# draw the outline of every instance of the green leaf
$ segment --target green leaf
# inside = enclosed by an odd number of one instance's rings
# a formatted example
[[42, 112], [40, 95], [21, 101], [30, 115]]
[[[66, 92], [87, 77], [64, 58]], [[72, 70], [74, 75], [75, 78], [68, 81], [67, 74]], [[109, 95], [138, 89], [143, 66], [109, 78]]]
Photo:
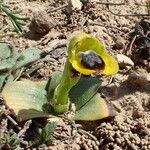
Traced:
[[75, 102], [76, 110], [78, 110], [82, 107], [92, 98], [99, 88], [101, 84], [101, 80], [100, 80], [96, 78], [86, 77], [82, 76], [77, 84], [71, 89], [69, 95], [70, 99], [74, 104]]
[[47, 142], [52, 141], [53, 137], [53, 133], [57, 125], [55, 124], [57, 123], [50, 123], [52, 124], [48, 123], [47, 123], [45, 127], [43, 128], [41, 132], [41, 137], [40, 135], [41, 139], [40, 141], [43, 145], [44, 142], [46, 145]]
[[16, 64], [17, 58], [18, 60], [19, 55], [16, 51], [12, 51], [11, 55], [10, 56], [10, 57], [0, 60], [0, 71], [4, 71], [12, 69], [12, 67]]
[[57, 71], [55, 72], [54, 72], [51, 78], [50, 83], [48, 89], [48, 99], [49, 101], [52, 100], [54, 93], [56, 87], [57, 87], [61, 80], [62, 76], [62, 72], [58, 71]]
[[93, 96], [91, 100], [86, 103], [81, 109], [76, 112], [74, 119], [77, 120], [92, 121], [98, 120], [112, 116], [116, 115], [115, 114], [115, 113], [111, 107], [111, 105], [105, 101], [105, 100], [101, 98], [99, 93], [98, 93]]
[[17, 62], [14, 68], [15, 69], [17, 69], [23, 67], [36, 61], [40, 59], [42, 54], [42, 51], [36, 48], [29, 48], [25, 50], [20, 54], [20, 57], [19, 57]]
[[1, 91], [3, 86], [7, 76], [9, 75], [6, 73], [5, 74], [1, 74], [0, 77], [0, 93]]
[[8, 139], [8, 144], [14, 148], [17, 147], [17, 146], [20, 142], [17, 136], [18, 135], [14, 133], [14, 134], [11, 135]]
[[6, 59], [6, 58], [10, 57], [10, 56], [12, 52], [12, 46], [11, 48], [10, 44], [6, 43], [0, 43], [0, 60]]
[[9, 74], [7, 78], [6, 84], [10, 82], [13, 82], [15, 78], [14, 77], [12, 74]]
[[7, 59], [0, 61], [0, 71], [12, 69], [11, 68], [15, 65], [16, 61], [14, 58], [11, 58]]
[[25, 81], [19, 81], [13, 82], [6, 84], [2, 92], [2, 95], [6, 103], [9, 108], [13, 109], [16, 114], [20, 117], [21, 121], [23, 121], [29, 119], [41, 117], [52, 117], [52, 115], [51, 115], [45, 110], [47, 106], [47, 102], [45, 86], [45, 82], [36, 82], [24, 80]]

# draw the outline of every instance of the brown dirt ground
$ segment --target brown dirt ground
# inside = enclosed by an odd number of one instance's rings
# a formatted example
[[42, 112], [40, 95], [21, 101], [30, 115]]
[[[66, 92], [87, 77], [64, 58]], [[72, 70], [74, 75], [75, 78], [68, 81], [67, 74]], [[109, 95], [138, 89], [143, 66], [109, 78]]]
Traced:
[[[29, 28], [29, 23], [25, 29], [26, 33], [22, 37], [14, 32], [10, 22], [4, 14], [0, 14], [0, 41], [10, 42], [16, 49], [20, 50], [33, 46], [49, 53], [46, 57], [37, 63], [44, 66], [38, 71], [36, 76], [43, 78], [48, 78], [56, 70], [62, 70], [66, 59], [67, 54], [66, 49], [67, 45], [67, 41], [70, 37], [70, 34], [76, 31], [84, 31], [96, 37], [106, 45], [106, 49], [113, 55], [125, 53], [125, 50], [128, 50], [128, 45], [131, 41], [129, 39], [129, 33], [132, 29], [137, 21], [141, 21], [142, 17], [124, 16], [117, 16], [108, 11], [106, 5], [91, 3], [84, 4], [83, 10], [77, 11], [73, 11], [72, 14], [67, 14], [66, 8], [53, 11], [53, 9], [65, 4], [66, 0], [4, 0], [10, 5], [12, 9], [18, 10], [22, 10], [22, 14], [33, 18], [33, 14], [38, 11], [40, 12], [45, 11], [52, 24], [48, 33], [44, 35], [33, 33]], [[102, 95], [113, 103], [118, 113], [112, 120], [95, 123], [83, 123], [89, 126], [95, 127], [92, 130], [83, 128], [81, 124], [74, 124], [74, 122], [66, 119], [67, 118], [62, 119], [62, 123], [57, 127], [54, 133], [55, 139], [49, 147], [40, 148], [38, 149], [65, 150], [77, 150], [81, 149], [90, 150], [150, 150], [150, 83], [142, 79], [132, 79], [131, 70], [124, 69], [119, 71], [119, 73], [113, 77], [109, 84], [110, 77], [106, 77], [104, 80], [104, 85], [101, 91]], [[147, 13], [147, 8], [144, 6], [140, 6], [146, 4], [146, 0], [126, 0], [126, 5], [110, 6], [112, 11], [119, 14]], [[141, 72], [143, 71], [149, 76], [149, 72], [145, 66], [136, 65], [134, 69]], [[8, 122], [7, 118], [3, 118], [0, 122], [1, 126], [7, 126]], [[0, 111], [7, 111], [4, 105], [1, 104]], [[109, 1], [116, 3], [115, 0]], [[121, 1], [117, 1], [118, 4]]]

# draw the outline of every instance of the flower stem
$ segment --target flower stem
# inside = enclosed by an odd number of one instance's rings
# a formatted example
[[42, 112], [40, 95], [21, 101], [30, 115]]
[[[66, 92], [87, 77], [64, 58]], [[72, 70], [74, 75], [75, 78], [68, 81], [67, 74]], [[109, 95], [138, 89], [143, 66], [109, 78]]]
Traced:
[[53, 95], [52, 103], [54, 110], [55, 113], [59, 114], [63, 113], [67, 111], [69, 107], [69, 92], [72, 87], [78, 82], [80, 78], [80, 74], [78, 75], [76, 75], [74, 74], [72, 66], [68, 59], [67, 59], [63, 73], [60, 83], [56, 88], [54, 92], [54, 97]]

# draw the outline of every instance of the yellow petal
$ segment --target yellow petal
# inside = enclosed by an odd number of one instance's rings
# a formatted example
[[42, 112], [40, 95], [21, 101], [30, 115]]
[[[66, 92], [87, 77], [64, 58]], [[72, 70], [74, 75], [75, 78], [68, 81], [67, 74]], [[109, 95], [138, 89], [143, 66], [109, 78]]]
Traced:
[[103, 71], [102, 69], [102, 73], [108, 75], [112, 75], [117, 73], [119, 69], [118, 63], [117, 62], [113, 57], [108, 54], [109, 53], [104, 52], [104, 53], [100, 55], [103, 60], [105, 64], [105, 67]]
[[[108, 75], [112, 75], [117, 73], [119, 68], [118, 65], [117, 61], [111, 56], [105, 52], [105, 47], [95, 38], [88, 35], [84, 33], [80, 33], [80, 34], [75, 35], [71, 41], [69, 45], [68, 51], [69, 59], [70, 63], [72, 64], [73, 68], [82, 74], [87, 75], [89, 75], [95, 73], [100, 73], [98, 72]], [[102, 70], [97, 70], [85, 68], [81, 63], [80, 57], [79, 57], [81, 52], [85, 52], [90, 50], [92, 50], [98, 54], [103, 60], [105, 64], [105, 68]]]
[[87, 37], [91, 37], [87, 34], [83, 33], [79, 33], [75, 35], [71, 40], [68, 47], [68, 51], [69, 59], [71, 59], [73, 55], [74, 51], [73, 51], [75, 47], [76, 44], [82, 40]]

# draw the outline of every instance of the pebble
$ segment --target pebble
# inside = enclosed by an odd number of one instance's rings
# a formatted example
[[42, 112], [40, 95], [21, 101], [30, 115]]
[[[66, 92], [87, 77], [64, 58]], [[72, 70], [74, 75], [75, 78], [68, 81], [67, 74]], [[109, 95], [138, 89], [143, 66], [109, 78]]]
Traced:
[[113, 46], [114, 49], [118, 49], [119, 50], [124, 48], [124, 43], [123, 39], [120, 39], [120, 38], [116, 40], [114, 45]]
[[68, 4], [67, 11], [69, 14], [73, 12], [75, 10], [81, 10], [82, 6], [82, 2], [79, 0], [69, 0]]
[[129, 32], [129, 28], [127, 27], [122, 27], [121, 29], [123, 32], [128, 33]]
[[51, 19], [45, 11], [39, 11], [41, 12], [37, 11], [39, 12], [35, 12], [32, 20], [30, 25], [30, 29], [36, 33], [41, 34], [45, 34], [49, 32], [51, 28], [53, 28], [55, 25], [54, 21]]
[[121, 142], [120, 138], [116, 138], [116, 142], [119, 144], [121, 144], [122, 140]]
[[118, 62], [120, 67], [122, 68], [126, 68], [127, 66], [132, 67], [134, 66], [134, 62], [128, 57], [122, 54], [118, 54], [117, 53], [116, 58]]

